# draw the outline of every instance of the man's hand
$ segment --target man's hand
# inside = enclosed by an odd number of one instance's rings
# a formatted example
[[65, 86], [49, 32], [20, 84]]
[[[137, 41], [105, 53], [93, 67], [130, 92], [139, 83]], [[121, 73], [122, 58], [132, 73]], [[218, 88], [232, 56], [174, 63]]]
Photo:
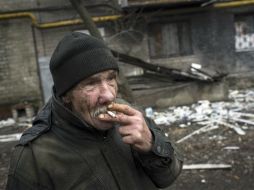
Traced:
[[124, 143], [129, 144], [134, 148], [138, 150], [143, 152], [147, 152], [151, 150], [152, 146], [152, 142], [153, 138], [150, 130], [149, 129], [141, 112], [127, 105], [123, 104], [122, 104], [113, 103], [108, 106], [108, 110], [117, 112], [116, 117], [113, 117], [107, 114], [100, 114], [98, 118], [102, 121], [113, 122], [120, 124], [120, 126], [118, 129]]

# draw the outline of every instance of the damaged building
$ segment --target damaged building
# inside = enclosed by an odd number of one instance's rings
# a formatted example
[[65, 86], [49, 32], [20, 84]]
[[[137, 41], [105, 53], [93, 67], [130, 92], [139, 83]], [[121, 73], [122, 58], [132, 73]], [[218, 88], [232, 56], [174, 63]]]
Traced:
[[[150, 77], [140, 79], [133, 77], [129, 80], [131, 88], [138, 103], [149, 106], [166, 106], [174, 104], [187, 104], [200, 99], [219, 100], [225, 97], [226, 83], [232, 86], [250, 87], [253, 83], [252, 74], [253, 66], [252, 62], [254, 46], [254, 2], [245, 0], [228, 1], [220, 0], [156, 0], [85, 0], [84, 4], [104, 39], [111, 49], [117, 52], [116, 56], [125, 72], [126, 77], [144, 75]], [[0, 5], [0, 95], [0, 117], [6, 117], [11, 115], [30, 114], [37, 109], [50, 97], [52, 81], [48, 67], [51, 55], [58, 41], [67, 33], [73, 31], [88, 32], [87, 27], [69, 0], [30, 0], [14, 1], [1, 0]], [[191, 73], [192, 64], [201, 66], [203, 76]], [[159, 81], [152, 84], [151, 79]], [[159, 84], [160, 88], [156, 88]]]

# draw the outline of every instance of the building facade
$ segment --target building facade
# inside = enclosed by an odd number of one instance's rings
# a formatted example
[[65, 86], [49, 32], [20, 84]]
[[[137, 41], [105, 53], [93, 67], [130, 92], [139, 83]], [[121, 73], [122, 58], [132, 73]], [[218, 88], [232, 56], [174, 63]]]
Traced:
[[[226, 73], [251, 72], [254, 68], [252, 59], [254, 55], [254, 4], [250, 2], [239, 1], [210, 3], [210, 1], [189, 1], [183, 0], [179, 1], [173, 0], [154, 1], [114, 0], [101, 0], [93, 1], [89, 0], [84, 2], [109, 47], [118, 51], [141, 59], [154, 64], [174, 68], [184, 69], [193, 63], [198, 63], [207, 68]], [[67, 33], [71, 31], [87, 32], [87, 28], [68, 0], [15, 0], [11, 1], [0, 0], [0, 112], [1, 117], [8, 115], [15, 104], [31, 104], [37, 109], [50, 97], [52, 81], [48, 69], [50, 57], [59, 40]], [[143, 69], [123, 65], [128, 71], [126, 75], [141, 74]]]

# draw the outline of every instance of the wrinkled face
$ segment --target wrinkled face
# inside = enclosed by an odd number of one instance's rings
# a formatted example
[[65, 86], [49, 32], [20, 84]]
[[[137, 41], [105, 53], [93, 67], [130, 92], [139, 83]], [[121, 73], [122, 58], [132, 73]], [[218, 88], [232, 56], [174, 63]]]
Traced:
[[117, 80], [116, 82], [117, 72], [114, 70], [106, 70], [108, 71], [101, 72], [93, 75], [87, 78], [82, 81], [71, 90], [63, 99], [65, 103], [70, 101], [72, 111], [78, 115], [88, 123], [97, 129], [102, 130], [106, 130], [112, 127], [112, 123], [104, 122], [98, 120], [97, 116], [98, 111], [104, 108], [115, 100], [117, 93]]

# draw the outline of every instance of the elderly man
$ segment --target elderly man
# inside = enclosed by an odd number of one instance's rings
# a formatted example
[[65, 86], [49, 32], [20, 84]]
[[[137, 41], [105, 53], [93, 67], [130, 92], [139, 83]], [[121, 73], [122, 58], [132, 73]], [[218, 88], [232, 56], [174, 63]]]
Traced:
[[50, 63], [50, 68], [54, 83], [52, 98], [39, 113], [33, 123], [33, 127], [24, 133], [12, 156], [8, 180], [7, 189], [20, 190], [50, 189], [59, 190], [131, 190], [152, 190], [169, 186], [181, 172], [182, 162], [172, 145], [151, 120], [144, 118], [141, 112], [117, 98], [117, 82], [118, 66], [116, 61], [109, 50], [102, 41], [85, 34], [74, 32], [66, 36], [61, 40], [53, 54]]

